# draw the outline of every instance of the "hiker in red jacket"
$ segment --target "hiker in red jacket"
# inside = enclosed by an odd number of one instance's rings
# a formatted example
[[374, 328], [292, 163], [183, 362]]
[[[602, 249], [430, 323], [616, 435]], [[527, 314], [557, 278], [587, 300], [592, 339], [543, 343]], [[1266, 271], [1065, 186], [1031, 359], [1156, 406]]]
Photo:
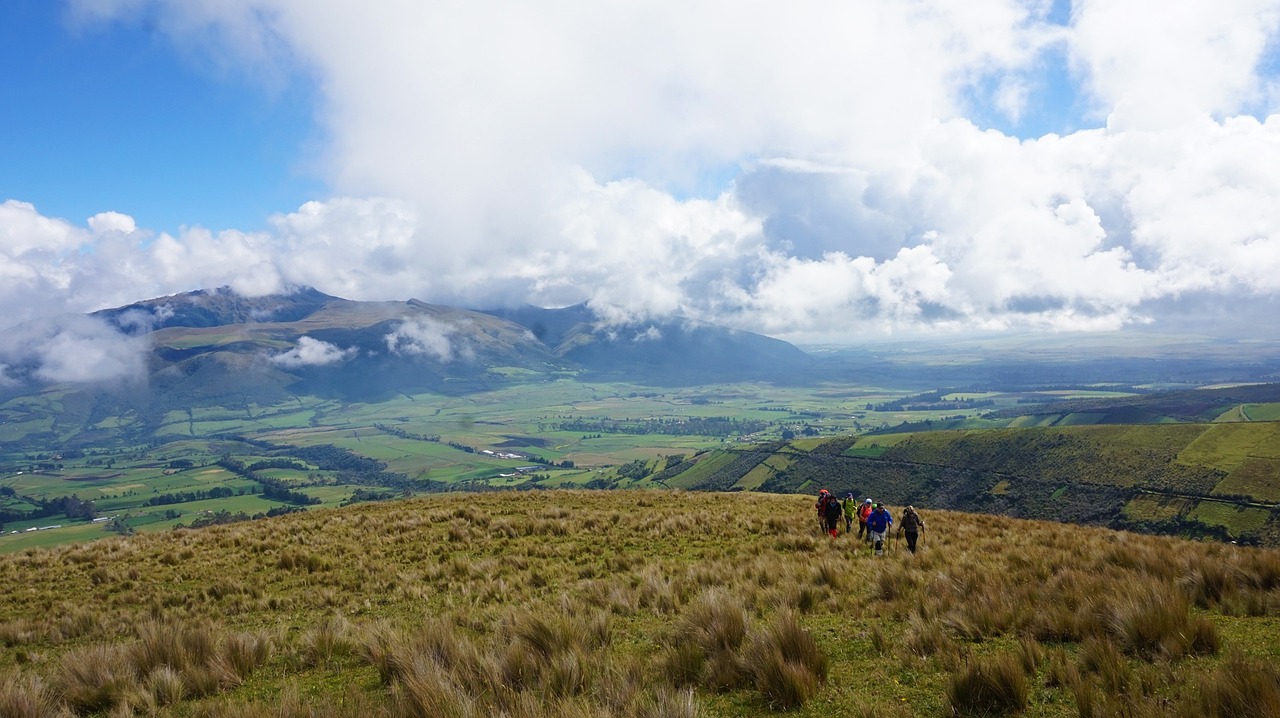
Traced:
[[819, 491], [818, 497], [815, 506], [818, 522], [822, 531], [827, 531], [826, 508], [828, 500], [831, 496], [828, 490], [824, 488]]

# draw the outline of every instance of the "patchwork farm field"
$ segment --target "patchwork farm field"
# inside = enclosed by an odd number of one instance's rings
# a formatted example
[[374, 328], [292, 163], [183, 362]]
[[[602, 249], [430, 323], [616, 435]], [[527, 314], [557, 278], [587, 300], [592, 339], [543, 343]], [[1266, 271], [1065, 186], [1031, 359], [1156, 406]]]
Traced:
[[[63, 450], [71, 438], [11, 441], [0, 459], [0, 509], [9, 541], [0, 541], [0, 551], [125, 532], [166, 530], [195, 521], [242, 519], [280, 511], [460, 488], [471, 490], [527, 488], [705, 488], [808, 492], [824, 473], [811, 475], [806, 456], [834, 451], [851, 460], [952, 467], [992, 472], [1004, 501], [1031, 490], [1025, 480], [1046, 482], [1046, 494], [1059, 503], [1074, 484], [1181, 491], [1261, 502], [1279, 501], [1280, 423], [1244, 420], [1268, 412], [1269, 402], [1239, 404], [1236, 422], [1127, 426], [1106, 423], [1122, 412], [1106, 402], [1144, 402], [1144, 406], [1205, 411], [1195, 397], [1164, 401], [1103, 388], [1004, 393], [992, 391], [914, 395], [873, 386], [790, 387], [753, 383], [664, 388], [562, 379], [526, 383], [500, 382], [490, 390], [453, 395], [429, 393], [401, 395], [373, 404], [298, 396], [273, 406], [197, 407], [164, 412], [146, 441], [109, 441]], [[40, 436], [74, 437], [62, 393], [53, 392], [0, 405], [0, 426], [42, 427]], [[1068, 399], [1081, 400], [1097, 410], [992, 418], [993, 414]], [[751, 465], [709, 455], [780, 442], [786, 449]], [[91, 417], [95, 433], [110, 425], [126, 435], [145, 424], [141, 416]], [[874, 470], [858, 484], [881, 495], [911, 481], [902, 476], [876, 478]], [[1076, 447], [1043, 444], [1037, 431], [1066, 432]], [[18, 533], [55, 523], [63, 527], [18, 539]], [[1175, 421], [1144, 408], [1152, 421]], [[1236, 528], [1257, 522], [1216, 522]], [[89, 525], [93, 517], [114, 521]]]

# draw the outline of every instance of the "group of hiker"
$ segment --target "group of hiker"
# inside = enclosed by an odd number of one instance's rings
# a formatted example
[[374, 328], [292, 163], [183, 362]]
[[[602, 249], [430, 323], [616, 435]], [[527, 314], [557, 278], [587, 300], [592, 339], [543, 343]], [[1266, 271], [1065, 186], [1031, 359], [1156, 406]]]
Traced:
[[[826, 489], [819, 492], [816, 508], [820, 524], [832, 538], [838, 537], [840, 520], [844, 519], [846, 533], [852, 533], [854, 519], [859, 523], [857, 538], [871, 545], [876, 555], [884, 555], [886, 542], [894, 526], [894, 520], [886, 505], [873, 502], [870, 497], [858, 502], [852, 493], [848, 493], [842, 501]], [[912, 553], [916, 552], [920, 532], [924, 530], [925, 523], [913, 506], [906, 506], [897, 533], [905, 536], [908, 550]]]

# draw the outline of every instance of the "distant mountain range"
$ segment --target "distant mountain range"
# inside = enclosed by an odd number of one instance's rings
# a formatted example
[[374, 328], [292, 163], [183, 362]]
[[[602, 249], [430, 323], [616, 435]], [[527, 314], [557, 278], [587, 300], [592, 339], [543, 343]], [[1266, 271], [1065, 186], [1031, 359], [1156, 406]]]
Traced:
[[474, 311], [410, 300], [402, 302], [350, 301], [305, 287], [290, 293], [248, 298], [223, 287], [148, 300], [94, 313], [126, 334], [146, 334], [151, 345], [150, 382], [153, 391], [218, 403], [224, 396], [252, 394], [263, 404], [298, 392], [354, 400], [376, 400], [389, 394], [428, 390], [454, 392], [484, 384], [513, 369], [536, 374], [575, 374], [669, 384], [724, 381], [781, 379], [805, 370], [814, 360], [793, 345], [761, 335], [682, 320], [602, 326], [584, 304], [558, 309], [534, 308]]

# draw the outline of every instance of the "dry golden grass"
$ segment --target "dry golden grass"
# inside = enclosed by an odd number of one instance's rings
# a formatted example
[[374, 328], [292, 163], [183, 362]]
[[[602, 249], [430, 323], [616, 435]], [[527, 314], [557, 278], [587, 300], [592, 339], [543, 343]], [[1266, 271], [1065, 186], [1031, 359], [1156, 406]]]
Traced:
[[863, 715], [873, 694], [881, 717], [1017, 710], [1033, 716], [1230, 714], [1238, 706], [1267, 708], [1280, 700], [1280, 682], [1270, 668], [1280, 637], [1280, 553], [1012, 519], [923, 511], [930, 525], [915, 556], [896, 546], [881, 558], [850, 537], [818, 534], [809, 497], [669, 492], [537, 492], [445, 495], [161, 535], [132, 536], [0, 558], [0, 715], [349, 716], [725, 716], [789, 711], [793, 715]]

